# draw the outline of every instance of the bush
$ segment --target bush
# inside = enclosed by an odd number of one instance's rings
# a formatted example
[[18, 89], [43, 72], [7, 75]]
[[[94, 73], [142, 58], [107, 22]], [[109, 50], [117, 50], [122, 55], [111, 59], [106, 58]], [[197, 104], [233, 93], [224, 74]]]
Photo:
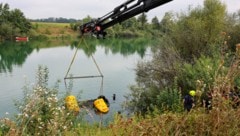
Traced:
[[40, 66], [37, 73], [37, 82], [35, 86], [31, 89], [26, 86], [24, 89], [24, 99], [16, 103], [19, 113], [16, 118], [16, 128], [10, 128], [16, 130], [16, 135], [55, 135], [63, 133], [68, 130], [71, 130], [73, 125], [73, 119], [75, 118], [71, 112], [66, 110], [64, 104], [64, 99], [57, 99], [58, 93], [57, 87], [53, 89], [49, 89], [47, 86], [48, 76], [48, 69]]
[[156, 101], [158, 108], [161, 112], [171, 111], [173, 112], [177, 112], [182, 111], [183, 107], [182, 109], [182, 99], [181, 92], [176, 89], [171, 89], [166, 88], [166, 89], [161, 91], [157, 97]]
[[194, 64], [186, 63], [183, 64], [182, 71], [178, 76], [178, 81], [179, 87], [180, 85], [183, 90], [183, 94], [187, 94], [190, 88], [195, 89], [196, 89], [200, 91], [207, 90], [208, 90], [213, 87], [214, 79], [214, 77], [218, 68], [219, 62], [220, 64], [220, 60], [221, 59], [212, 57], [212, 58], [204, 56], [202, 56], [198, 59], [196, 59]]

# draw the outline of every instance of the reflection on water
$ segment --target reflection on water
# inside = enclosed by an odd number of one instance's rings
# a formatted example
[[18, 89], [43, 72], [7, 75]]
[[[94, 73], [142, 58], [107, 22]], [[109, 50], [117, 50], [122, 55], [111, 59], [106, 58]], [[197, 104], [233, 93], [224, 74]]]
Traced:
[[[122, 40], [116, 39], [107, 39], [103, 40], [89, 39], [86, 41], [87, 45], [83, 44], [78, 45], [79, 41], [74, 41], [70, 43], [66, 41], [60, 42], [44, 42], [36, 41], [24, 43], [4, 43], [0, 45], [0, 84], [1, 88], [0, 93], [1, 93], [0, 100], [0, 117], [5, 116], [5, 111], [11, 114], [16, 113], [13, 100], [18, 100], [22, 99], [23, 93], [23, 88], [25, 85], [32, 86], [34, 85], [36, 72], [39, 65], [47, 66], [49, 70], [49, 88], [53, 87], [58, 80], [60, 80], [59, 89], [61, 94], [65, 94], [66, 89], [63, 79], [67, 71], [67, 69], [73, 56], [76, 46], [78, 49], [78, 53], [69, 73], [73, 75], [94, 75], [98, 73], [93, 61], [91, 60], [90, 55], [94, 56], [104, 76], [104, 80], [103, 93], [110, 101], [111, 106], [110, 110], [110, 114], [121, 110], [121, 104], [124, 100], [123, 95], [129, 92], [128, 86], [134, 83], [135, 74], [134, 71], [135, 66], [140, 59], [144, 59], [144, 55], [149, 49], [150, 45], [155, 44], [150, 42], [152, 40], [136, 39], [126, 39]], [[95, 99], [99, 94], [99, 90], [101, 83], [101, 78], [96, 78], [92, 79], [78, 79], [73, 81], [72, 93], [75, 95], [80, 95], [80, 100]], [[116, 99], [114, 102], [112, 99], [113, 94], [116, 94]]]
[[34, 48], [29, 45], [29, 43], [17, 43], [19, 44], [11, 43], [4, 43], [0, 45], [0, 73], [11, 72], [12, 72], [13, 67], [14, 65], [18, 65], [21, 66], [25, 61], [25, 60], [29, 54], [31, 54]]

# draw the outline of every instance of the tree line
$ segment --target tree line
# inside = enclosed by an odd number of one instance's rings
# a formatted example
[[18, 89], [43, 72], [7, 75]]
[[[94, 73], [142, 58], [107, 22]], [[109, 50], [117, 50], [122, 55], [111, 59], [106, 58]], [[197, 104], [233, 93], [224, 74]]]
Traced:
[[69, 18], [70, 19], [61, 17], [56, 18], [54, 17], [49, 17], [49, 18], [35, 19], [30, 19], [31, 22], [47, 22], [62, 23], [75, 23], [81, 21], [79, 19]]

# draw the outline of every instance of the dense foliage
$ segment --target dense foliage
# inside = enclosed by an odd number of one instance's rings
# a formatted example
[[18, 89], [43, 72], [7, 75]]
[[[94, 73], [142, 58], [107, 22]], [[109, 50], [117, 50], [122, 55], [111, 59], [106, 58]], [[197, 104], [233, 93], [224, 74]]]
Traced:
[[[218, 78], [228, 73], [237, 57], [234, 55], [236, 50], [236, 45], [240, 40], [239, 36], [235, 37], [240, 30], [239, 14], [228, 15], [226, 11], [226, 6], [218, 0], [204, 0], [204, 6], [190, 9], [188, 13], [183, 13], [176, 16], [170, 13], [166, 13], [160, 24], [159, 30], [162, 31], [163, 36], [158, 38], [161, 39], [160, 46], [154, 48], [154, 53], [152, 57], [152, 60], [144, 62], [139, 62], [136, 69], [137, 79], [136, 77], [137, 84], [131, 87], [132, 92], [127, 98], [128, 106], [131, 110], [145, 114], [148, 111], [153, 111], [156, 106], [161, 110], [167, 107], [161, 107], [166, 103], [160, 100], [163, 99], [167, 99], [171, 100], [172, 95], [164, 95], [160, 97], [161, 94], [169, 90], [176, 90], [183, 96], [187, 94], [189, 90], [196, 90], [199, 98], [207, 92], [212, 92], [216, 86]], [[233, 79], [226, 81], [228, 86], [228, 89], [224, 91], [227, 95], [234, 87], [239, 88], [240, 77], [239, 72], [234, 72]], [[168, 110], [177, 111], [183, 106], [180, 104], [178, 108], [167, 108]], [[239, 65], [238, 61], [234, 65], [240, 66]], [[179, 95], [176, 99], [182, 99]]]
[[30, 31], [31, 27], [30, 21], [26, 19], [24, 15], [21, 11], [22, 10], [16, 9], [10, 10], [10, 8], [8, 4], [6, 4], [0, 3], [0, 41], [6, 39], [11, 39], [16, 36], [21, 36], [26, 34]]

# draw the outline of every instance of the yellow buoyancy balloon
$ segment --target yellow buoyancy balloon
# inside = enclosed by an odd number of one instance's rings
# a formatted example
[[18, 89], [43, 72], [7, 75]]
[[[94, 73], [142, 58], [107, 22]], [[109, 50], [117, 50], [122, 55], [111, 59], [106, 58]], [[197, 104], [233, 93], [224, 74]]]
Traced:
[[101, 98], [97, 99], [94, 101], [94, 107], [98, 110], [103, 113], [107, 113], [109, 110], [109, 109], [105, 101]]
[[79, 112], [80, 108], [79, 109], [78, 103], [75, 96], [71, 95], [67, 96], [65, 99], [65, 103], [68, 110], [70, 110], [74, 111]]

